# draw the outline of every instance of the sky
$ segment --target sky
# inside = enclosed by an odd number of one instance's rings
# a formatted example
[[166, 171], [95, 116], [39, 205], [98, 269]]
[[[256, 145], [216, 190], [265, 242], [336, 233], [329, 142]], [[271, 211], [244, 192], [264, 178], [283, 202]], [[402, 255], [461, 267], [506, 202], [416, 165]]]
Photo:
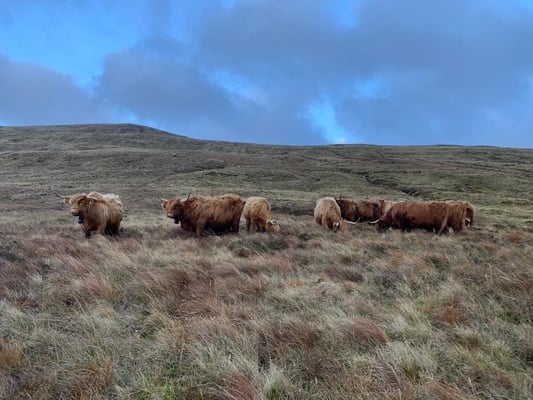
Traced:
[[308, 145], [355, 143], [386, 145], [457, 144], [533, 148], [533, 0], [292, 0], [283, 2], [273, 0], [0, 0], [0, 125], [31, 125], [132, 122], [195, 138], [271, 144]]

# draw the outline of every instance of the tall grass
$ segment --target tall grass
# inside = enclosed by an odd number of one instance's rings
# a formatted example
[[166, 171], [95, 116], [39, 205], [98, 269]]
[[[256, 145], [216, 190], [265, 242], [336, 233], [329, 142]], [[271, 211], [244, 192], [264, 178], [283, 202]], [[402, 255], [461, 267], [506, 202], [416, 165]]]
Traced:
[[[505, 149], [433, 148], [364, 148], [336, 146], [321, 148], [291, 148], [244, 145], [229, 147], [222, 143], [182, 141], [192, 151], [200, 147], [211, 159], [232, 161], [221, 172], [243, 171], [243, 184], [235, 180], [235, 192], [257, 194], [261, 187], [260, 162], [272, 158], [294, 181], [266, 188], [283, 231], [277, 235], [247, 234], [195, 237], [167, 220], [157, 201], [165, 177], [156, 167], [169, 161], [173, 137], [123, 132], [109, 135], [115, 150], [81, 135], [76, 145], [121, 152], [123, 160], [132, 158], [136, 177], [114, 178], [105, 166], [96, 168], [94, 182], [85, 176], [88, 172], [73, 172], [59, 184], [51, 177], [60, 169], [73, 170], [75, 149], [65, 140], [74, 136], [61, 133], [40, 144], [64, 158], [52, 162], [42, 153], [44, 168], [27, 164], [24, 175], [16, 173], [25, 155], [21, 143], [6, 135], [12, 146], [2, 166], [0, 217], [0, 398], [12, 399], [524, 399], [533, 398], [533, 229], [531, 223], [531, 184], [523, 186], [524, 174], [516, 170], [531, 171], [531, 160]], [[370, 225], [358, 224], [345, 234], [326, 232], [311, 219], [312, 200], [323, 194], [337, 195], [335, 184], [347, 195], [360, 190], [341, 183], [349, 177], [362, 186], [378, 180], [389, 182], [391, 172], [383, 170], [392, 159], [404, 186], [428, 185], [431, 197], [464, 197], [454, 189], [451, 174], [414, 167], [431, 156], [462, 176], [461, 168], [482, 173], [485, 180], [463, 177], [456, 182], [476, 189], [477, 223], [463, 233], [439, 236], [423, 231], [379, 233]], [[115, 181], [128, 210], [120, 234], [114, 238], [95, 236], [86, 240], [75, 221], [48, 190], [58, 185], [61, 193], [76, 191], [79, 184], [112, 188]], [[225, 188], [195, 185], [190, 174], [202, 175], [205, 166], [197, 162], [198, 171], [180, 174], [185, 194], [192, 186], [200, 193], [222, 193]], [[150, 157], [141, 162], [128, 146], [147, 145], [145, 152], [163, 152], [160, 165]], [[380, 184], [367, 192], [387, 194], [390, 198], [408, 196]], [[322, 168], [343, 169], [335, 182], [325, 183]], [[485, 182], [513, 178], [517, 190], [511, 192], [512, 181], [486, 190]], [[206, 175], [219, 186], [236, 177]], [[105, 152], [81, 156], [111, 163]], [[309, 174], [293, 171], [299, 159]], [[501, 159], [505, 165], [500, 175], [493, 163]], [[380, 169], [378, 155], [383, 152], [389, 155]], [[143, 175], [143, 164], [155, 176]], [[403, 161], [399, 154], [410, 155], [412, 161]], [[25, 149], [34, 149], [34, 135]], [[307, 155], [321, 156], [313, 161]], [[357, 174], [367, 168], [368, 175]]]

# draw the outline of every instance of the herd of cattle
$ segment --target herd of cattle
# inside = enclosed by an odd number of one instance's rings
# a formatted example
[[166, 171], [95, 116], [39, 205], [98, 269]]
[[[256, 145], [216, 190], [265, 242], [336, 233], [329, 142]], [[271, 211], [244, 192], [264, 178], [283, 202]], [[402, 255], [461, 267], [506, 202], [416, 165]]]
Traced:
[[[379, 231], [389, 228], [404, 229], [420, 228], [441, 234], [452, 228], [454, 232], [459, 232], [466, 226], [471, 226], [474, 221], [474, 207], [470, 203], [462, 201], [409, 201], [393, 202], [384, 200], [374, 201], [325, 197], [317, 200], [314, 212], [314, 220], [326, 230], [347, 232], [349, 224], [364, 222], [376, 225]], [[222, 196], [210, 197], [189, 195], [186, 199], [178, 198], [166, 200], [161, 198], [161, 204], [168, 218], [172, 218], [185, 231], [193, 232], [199, 237], [206, 231], [218, 233], [234, 232], [238, 234], [241, 216], [245, 218], [247, 231], [275, 233], [280, 232], [280, 223], [272, 219], [271, 204], [263, 197], [250, 197], [246, 200], [235, 194], [227, 194]], [[69, 205], [72, 215], [78, 217], [78, 222], [88, 238], [93, 232], [112, 235], [117, 233], [124, 214], [123, 205], [118, 195], [92, 192], [62, 197], [65, 204]]]

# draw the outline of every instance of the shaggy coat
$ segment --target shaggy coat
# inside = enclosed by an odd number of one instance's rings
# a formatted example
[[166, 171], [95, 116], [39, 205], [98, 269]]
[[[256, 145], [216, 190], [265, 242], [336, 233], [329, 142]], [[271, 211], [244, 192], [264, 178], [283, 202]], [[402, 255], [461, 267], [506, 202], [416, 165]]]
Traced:
[[446, 220], [443, 224], [442, 231], [447, 231], [449, 226], [456, 232], [460, 232], [464, 227], [468, 226], [472, 226], [474, 219], [474, 209], [471, 203], [461, 201], [447, 201], [447, 213]]
[[82, 193], [68, 196], [63, 199], [64, 203], [70, 206], [71, 215], [78, 217], [78, 222], [81, 226], [87, 238], [93, 233], [114, 235], [118, 232], [123, 216], [123, 206], [119, 196], [114, 194], [101, 194], [97, 192], [92, 192], [88, 194]]
[[315, 222], [322, 226], [324, 229], [344, 232], [348, 232], [348, 225], [346, 221], [341, 216], [341, 211], [339, 206], [333, 197], [326, 197], [317, 200], [316, 205], [314, 211], [314, 216]]
[[342, 218], [354, 222], [373, 221], [381, 217], [380, 204], [376, 202], [365, 200], [335, 199], [340, 208]]
[[449, 226], [456, 232], [460, 232], [463, 228], [465, 224], [466, 212], [466, 206], [461, 202], [445, 202], [429, 201], [425, 202], [419, 201], [405, 201], [393, 204], [389, 210], [376, 221], [378, 230], [383, 230], [390, 227], [401, 229], [402, 231], [414, 228], [419, 228], [434, 231], [438, 234], [448, 231]]
[[248, 233], [252, 226], [252, 232], [261, 232], [276, 233], [280, 231], [280, 226], [278, 222], [272, 219], [271, 206], [267, 199], [263, 197], [249, 197], [246, 201], [243, 211], [243, 215], [246, 221], [246, 228]]
[[233, 193], [221, 196], [215, 197], [191, 197], [184, 200], [177, 198], [166, 200], [161, 203], [162, 208], [167, 212], [167, 217], [173, 218], [175, 223], [180, 223], [183, 230], [190, 231], [194, 231], [199, 238], [205, 229], [211, 229], [218, 232], [229, 232], [238, 233], [241, 215], [245, 203], [243, 199]]
[[474, 208], [472, 204], [468, 202], [462, 201], [450, 201], [446, 202], [452, 207], [455, 207], [456, 213], [460, 214], [460, 210], [464, 211], [464, 226], [472, 226], [474, 223]]
[[390, 201], [381, 199], [381, 200], [378, 201], [380, 216], [381, 216], [385, 215], [396, 202], [397, 201]]

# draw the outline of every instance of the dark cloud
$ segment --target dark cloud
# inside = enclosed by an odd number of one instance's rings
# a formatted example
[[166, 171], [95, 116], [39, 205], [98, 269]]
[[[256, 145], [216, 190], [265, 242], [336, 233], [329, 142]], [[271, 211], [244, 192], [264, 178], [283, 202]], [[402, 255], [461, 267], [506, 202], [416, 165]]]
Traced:
[[11, 124], [29, 125], [36, 124], [76, 123], [100, 121], [105, 122], [111, 119], [111, 112], [102, 104], [84, 89], [77, 85], [71, 77], [46, 68], [28, 63], [16, 62], [0, 55], [0, 115], [0, 119], [7, 121]]

